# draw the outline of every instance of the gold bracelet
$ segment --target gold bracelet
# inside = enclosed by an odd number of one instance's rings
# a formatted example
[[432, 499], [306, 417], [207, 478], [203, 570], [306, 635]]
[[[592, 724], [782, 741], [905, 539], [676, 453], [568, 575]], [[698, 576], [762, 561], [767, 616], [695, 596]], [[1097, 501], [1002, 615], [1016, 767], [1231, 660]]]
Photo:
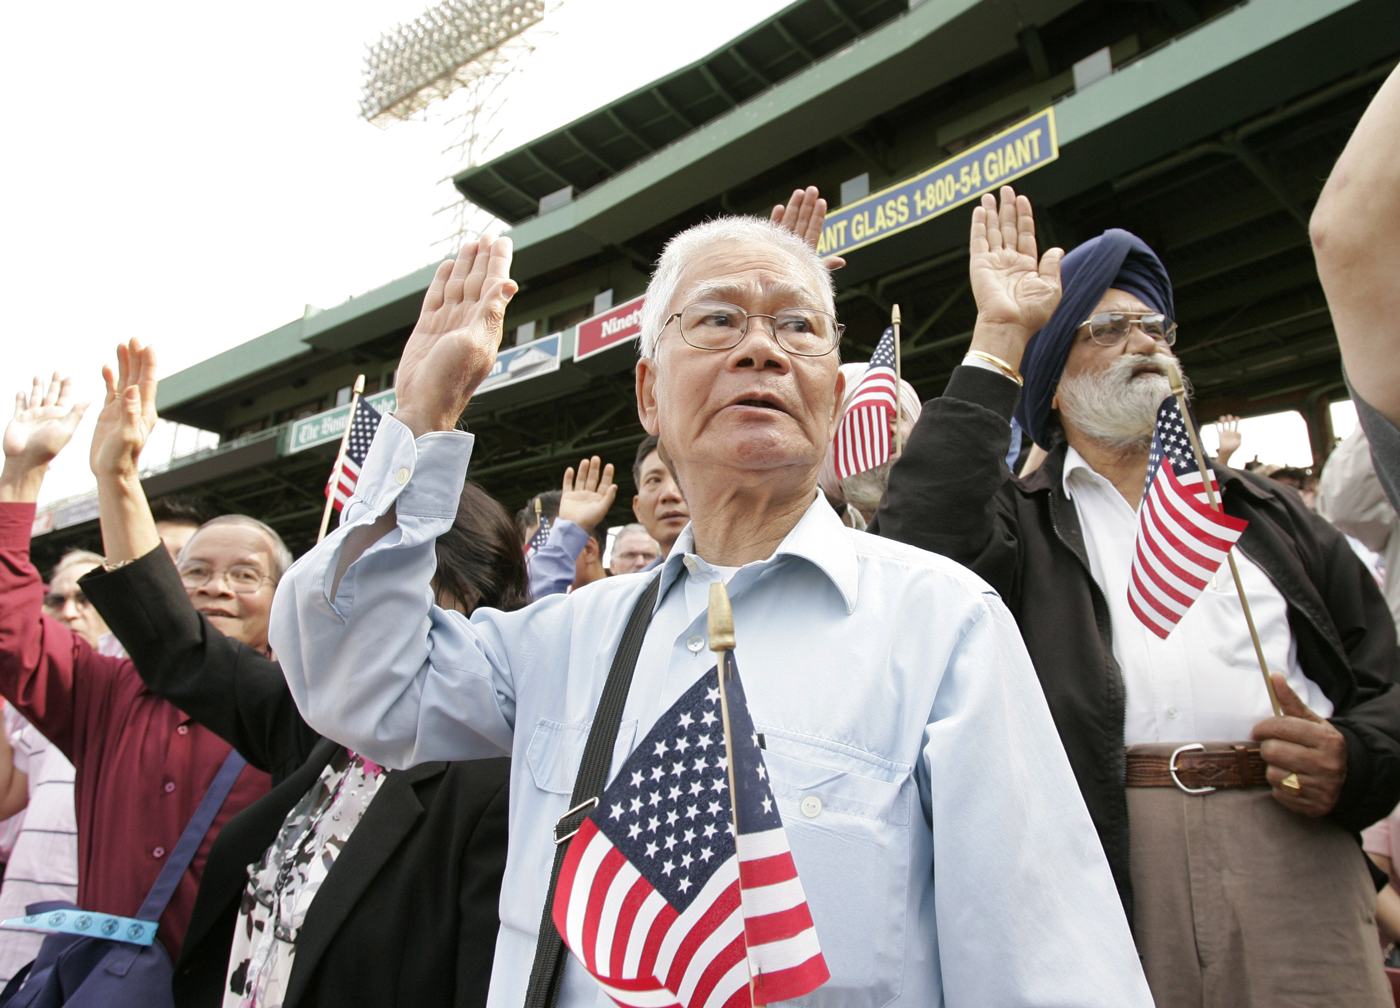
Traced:
[[987, 362], [997, 369], [1005, 376], [1014, 381], [1020, 386], [1024, 387], [1024, 379], [1018, 370], [1003, 360], [993, 355], [981, 351], [969, 350], [967, 354]]
[[121, 560], [117, 561], [109, 561], [104, 558], [101, 567], [106, 572], [113, 572], [126, 566], [134, 562], [134, 559]]

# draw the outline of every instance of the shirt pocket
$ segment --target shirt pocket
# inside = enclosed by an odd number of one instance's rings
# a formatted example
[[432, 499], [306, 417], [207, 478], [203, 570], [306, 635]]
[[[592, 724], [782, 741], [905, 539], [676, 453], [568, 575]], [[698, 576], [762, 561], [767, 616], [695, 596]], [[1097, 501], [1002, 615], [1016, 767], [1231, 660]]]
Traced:
[[[591, 722], [559, 722], [541, 718], [538, 723], [527, 750], [527, 761], [536, 786], [544, 791], [568, 796], [572, 794], [592, 724]], [[617, 765], [631, 753], [638, 722], [636, 719], [621, 722], [613, 751], [613, 766]]]
[[756, 726], [765, 741], [764, 759], [800, 877], [811, 880], [804, 888], [831, 978], [822, 988], [789, 1003], [816, 1008], [879, 1008], [898, 997], [902, 986], [907, 928], [911, 808], [913, 799], [912, 768], [836, 742], [764, 726]]

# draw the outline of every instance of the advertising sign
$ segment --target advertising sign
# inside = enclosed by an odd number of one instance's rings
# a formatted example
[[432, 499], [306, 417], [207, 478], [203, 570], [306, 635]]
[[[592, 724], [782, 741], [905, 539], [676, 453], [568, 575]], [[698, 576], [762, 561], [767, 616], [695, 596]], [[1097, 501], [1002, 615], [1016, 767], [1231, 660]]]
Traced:
[[[349, 415], [349, 403], [327, 411], [295, 421], [288, 434], [287, 449], [288, 454], [340, 439], [344, 432]], [[392, 413], [396, 406], [396, 390], [390, 389], [363, 398], [372, 405], [382, 414]]]
[[1053, 107], [1049, 108], [971, 147], [920, 174], [835, 211], [827, 216], [817, 251], [821, 256], [840, 256], [937, 217], [1008, 182], [1057, 159], [1058, 151]]
[[581, 360], [608, 348], [634, 338], [640, 334], [640, 319], [644, 296], [639, 296], [579, 323], [577, 329], [577, 343], [574, 360]]
[[477, 394], [508, 386], [559, 369], [562, 334], [557, 333], [524, 345], [501, 350], [490, 374], [478, 387]]

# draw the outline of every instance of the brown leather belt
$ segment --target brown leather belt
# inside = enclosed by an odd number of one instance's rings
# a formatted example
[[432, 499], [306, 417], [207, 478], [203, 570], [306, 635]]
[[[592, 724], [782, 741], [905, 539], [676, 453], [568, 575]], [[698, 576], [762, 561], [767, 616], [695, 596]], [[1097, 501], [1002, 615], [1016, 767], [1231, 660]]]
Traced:
[[1189, 793], [1203, 793], [1217, 789], [1238, 789], [1269, 785], [1266, 776], [1267, 766], [1260, 753], [1259, 747], [1240, 744], [1225, 750], [1203, 751], [1199, 746], [1182, 746], [1169, 756], [1128, 752], [1126, 786], [1133, 787], [1178, 787]]

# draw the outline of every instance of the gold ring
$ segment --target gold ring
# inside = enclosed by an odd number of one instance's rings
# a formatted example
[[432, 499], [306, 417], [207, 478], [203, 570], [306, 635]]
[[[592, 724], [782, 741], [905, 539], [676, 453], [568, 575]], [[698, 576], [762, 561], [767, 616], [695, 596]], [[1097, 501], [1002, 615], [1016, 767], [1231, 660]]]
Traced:
[[1297, 773], [1289, 773], [1280, 783], [1281, 787], [1296, 793], [1301, 791], [1301, 785]]

